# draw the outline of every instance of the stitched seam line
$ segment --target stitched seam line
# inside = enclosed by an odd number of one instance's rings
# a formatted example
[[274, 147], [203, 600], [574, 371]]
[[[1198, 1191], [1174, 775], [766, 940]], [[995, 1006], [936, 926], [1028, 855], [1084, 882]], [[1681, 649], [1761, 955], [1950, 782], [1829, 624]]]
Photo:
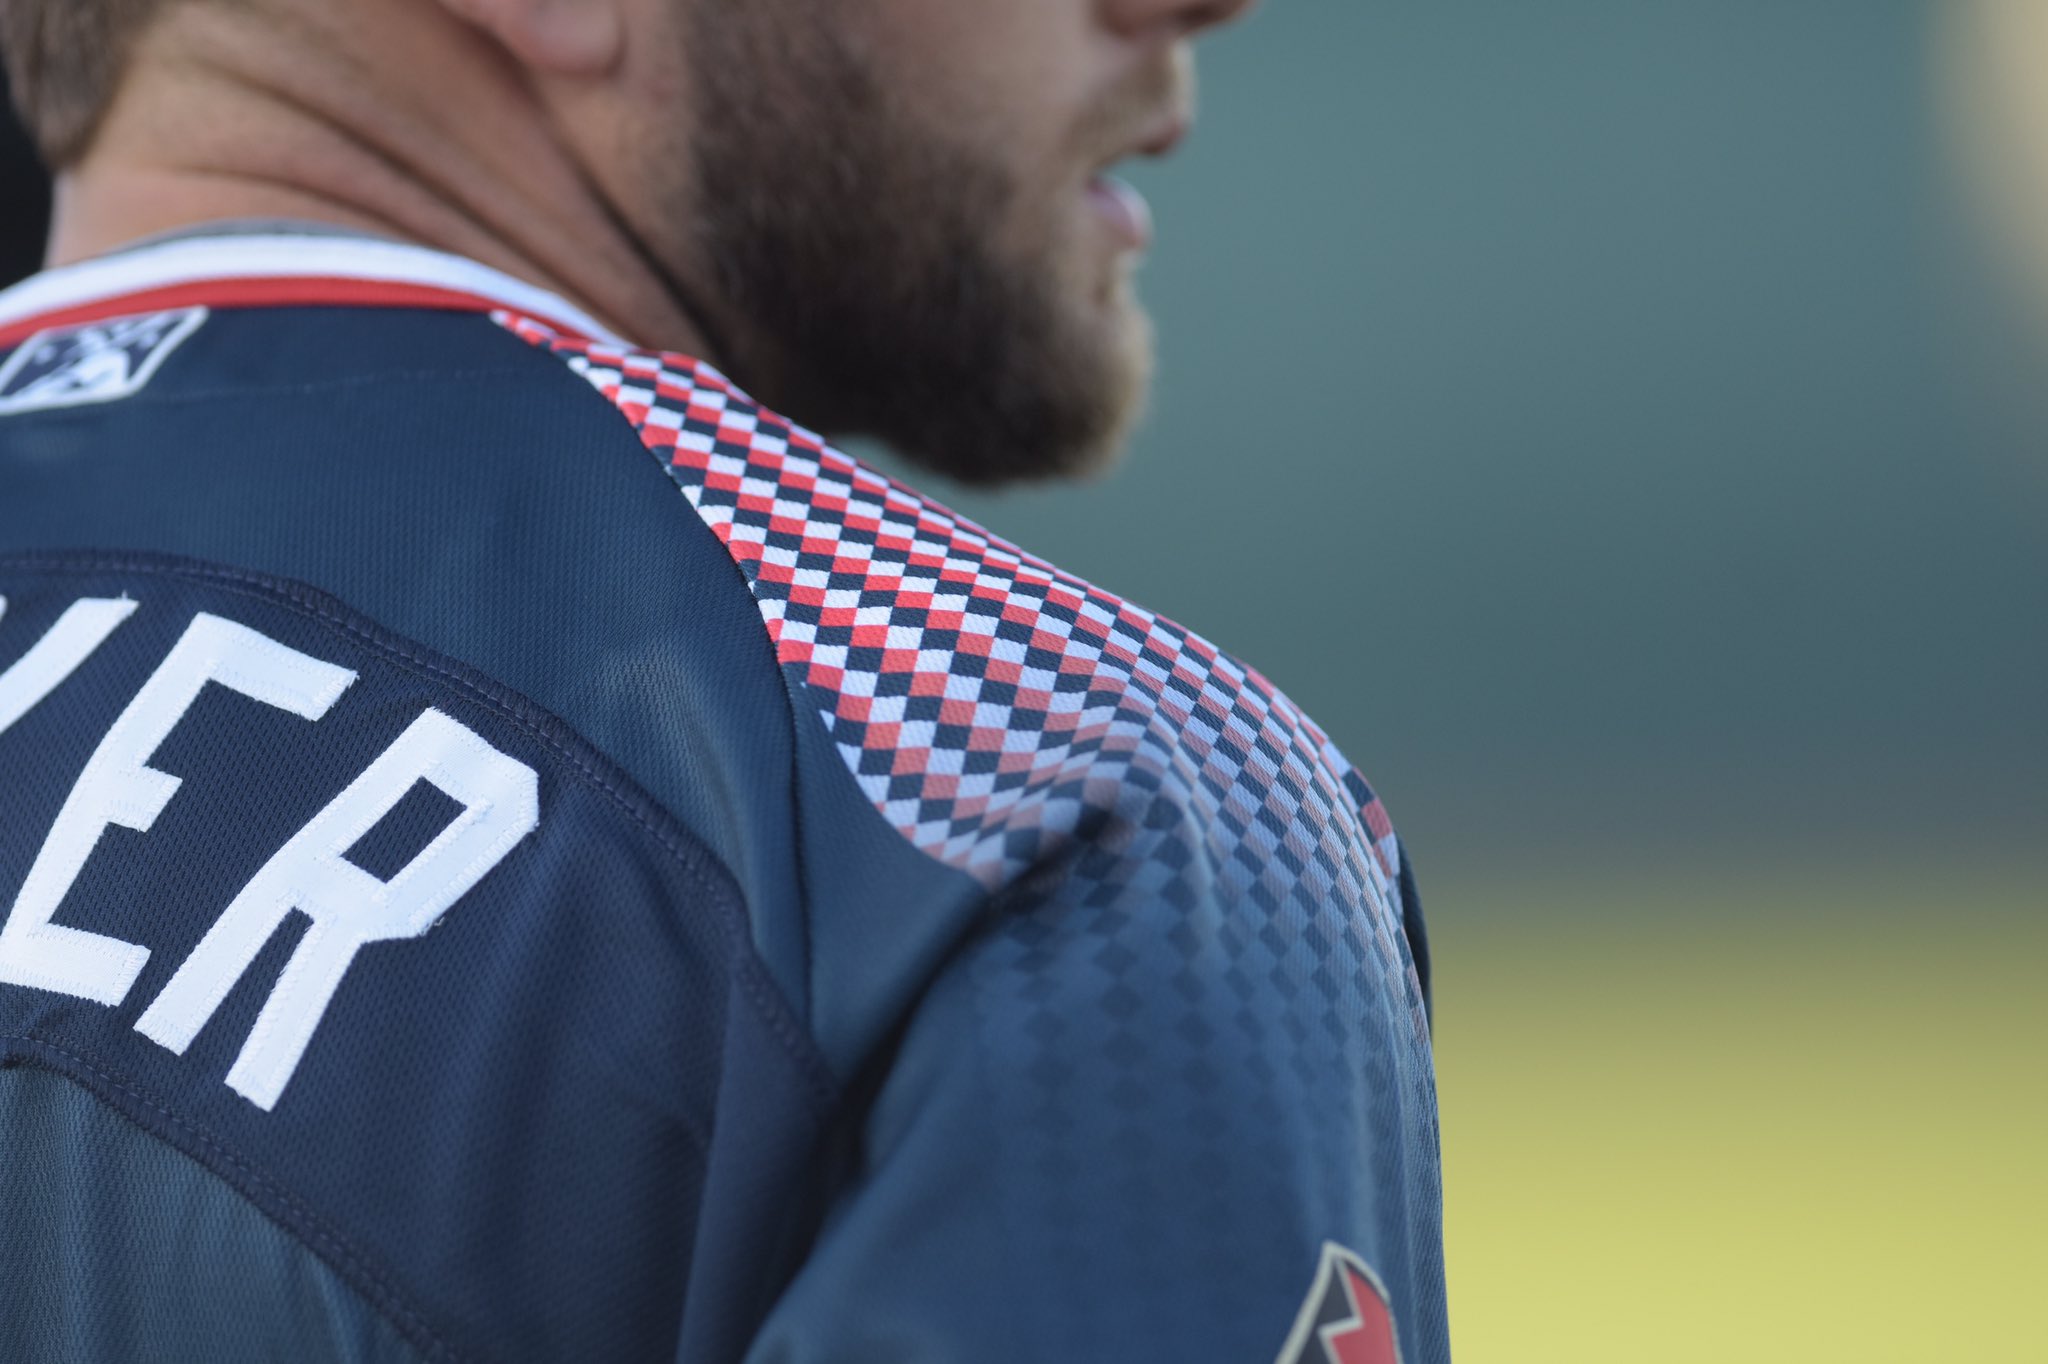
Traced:
[[[509, 334], [560, 362], [601, 404], [629, 427], [641, 452], [650, 457], [689, 508], [691, 519], [712, 534], [725, 561], [731, 566], [759, 615], [760, 597], [746, 567], [691, 500], [670, 459], [646, 439], [645, 428], [570, 363], [582, 353], [562, 347], [553, 328], [519, 313], [507, 311], [504, 316], [545, 331], [545, 336], [527, 336], [515, 326], [500, 323]], [[780, 658], [778, 646], [763, 621], [763, 638], [769, 653], [769, 661], [781, 681], [791, 742], [790, 803], [793, 837], [799, 852], [793, 872], [797, 888], [803, 1018], [814, 1017], [814, 936], [808, 878], [803, 857], [803, 821], [797, 753], [800, 745], [797, 684]], [[806, 1051], [815, 1055], [815, 1044], [805, 1035]], [[837, 1093], [837, 1079], [830, 1079], [832, 1091]], [[780, 991], [770, 980], [769, 988]]]
[[[453, 1361], [469, 1358], [444, 1340], [423, 1317], [404, 1303], [388, 1276], [340, 1234], [327, 1227], [303, 1200], [237, 1154], [205, 1128], [180, 1115], [96, 1059], [33, 1032], [0, 1033], [0, 1042], [20, 1043], [65, 1062], [142, 1107], [207, 1152], [213, 1160], [235, 1171], [229, 1181], [258, 1186], [263, 1196], [251, 1196], [251, 1203], [289, 1234], [315, 1243], [310, 1248], [346, 1279], [358, 1285], [374, 1308], [410, 1341], [430, 1355]], [[289, 1219], [264, 1206], [263, 1198], [274, 1199]]]
[[[507, 308], [493, 318], [510, 336], [558, 362], [593, 398], [627, 426], [641, 452], [650, 457], [690, 509], [690, 518], [712, 534], [722, 556], [732, 567], [759, 616], [759, 596], [746, 569], [691, 500], [671, 461], [646, 439], [645, 428], [571, 363], [582, 352], [564, 347], [557, 332], [547, 324]], [[803, 820], [797, 752], [800, 744], [798, 702], [791, 677], [763, 620], [763, 637], [768, 649], [770, 663], [781, 680], [791, 741], [790, 804], [793, 837], [799, 852], [793, 871], [798, 897], [798, 916], [802, 1018], [809, 1021], [814, 1015], [814, 939], [808, 878], [803, 858]], [[837, 1095], [838, 1083], [820, 1058], [819, 1065], [833, 1094]], [[807, 1033], [803, 1036], [806, 1052], [816, 1057], [816, 1046]], [[765, 984], [780, 998], [780, 988], [769, 978]], [[521, 330], [518, 323], [533, 329], [533, 335]]]

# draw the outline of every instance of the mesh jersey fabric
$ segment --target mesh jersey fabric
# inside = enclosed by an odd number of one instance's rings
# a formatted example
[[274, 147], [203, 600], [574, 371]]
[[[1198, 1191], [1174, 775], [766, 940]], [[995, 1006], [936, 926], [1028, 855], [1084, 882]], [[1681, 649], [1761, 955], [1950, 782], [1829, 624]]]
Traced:
[[[419, 251], [350, 298], [244, 273], [117, 290], [41, 315], [43, 341], [165, 305], [211, 310], [132, 394], [0, 415], [1, 669], [83, 591], [139, 600], [133, 646], [120, 633], [0, 740], [49, 772], [33, 794], [0, 799], [0, 892], [12, 896], [98, 732], [186, 619], [226, 614], [358, 672], [357, 711], [336, 710], [332, 758], [281, 760], [224, 717], [186, 736], [190, 821], [95, 849], [88, 873], [153, 841], [145, 884], [192, 885], [191, 940], [245, 875], [414, 711], [436, 706], [539, 774], [539, 826], [424, 937], [366, 947], [273, 1111], [221, 1086], [239, 1035], [172, 1057], [134, 1028], [148, 991], [111, 1009], [0, 982], [5, 1061], [50, 1071], [186, 1157], [203, 1118], [220, 1197], [244, 1200], [364, 1312], [429, 1357], [819, 1360], [1006, 1358], [1269, 1359], [1284, 1343], [1328, 1241], [1355, 1252], [1385, 1286], [1403, 1360], [1446, 1359], [1435, 1116], [1418, 908], [1402, 850], [1373, 792], [1316, 727], [1261, 677], [1189, 632], [1059, 571], [840, 454], [689, 358], [647, 353]], [[353, 854], [388, 877], [451, 815], [423, 785]], [[85, 875], [56, 921], [116, 925], [136, 879]], [[325, 278], [374, 272], [355, 243], [299, 242], [275, 249]], [[373, 1160], [337, 1158], [331, 1140], [374, 1141], [398, 1103], [410, 1138]], [[290, 951], [286, 932], [240, 985], [249, 1017]], [[50, 1172], [0, 1158], [0, 1183], [49, 1191]], [[202, 814], [250, 826], [229, 857]], [[152, 1109], [122, 1098], [113, 1076], [145, 1078]], [[375, 1358], [331, 1331], [324, 1358]], [[260, 788], [275, 821], [235, 814]], [[193, 242], [150, 249], [189, 262]]]
[[[251, 1364], [305, 1356], [309, 1343], [329, 1341], [333, 1353], [367, 1364], [414, 1364], [420, 1357], [381, 1315], [363, 1312], [354, 1293], [318, 1258], [307, 1255], [249, 1202], [228, 1193], [205, 1168], [49, 1070], [20, 1065], [0, 1072], [0, 1128], [10, 1135], [6, 1159], [68, 1190], [62, 1200], [16, 1176], [0, 1183], [0, 1312], [17, 1347], [7, 1357], [82, 1360], [206, 1360], [216, 1364]], [[194, 1297], [209, 1300], [216, 1310], [201, 1317], [189, 1310]]]

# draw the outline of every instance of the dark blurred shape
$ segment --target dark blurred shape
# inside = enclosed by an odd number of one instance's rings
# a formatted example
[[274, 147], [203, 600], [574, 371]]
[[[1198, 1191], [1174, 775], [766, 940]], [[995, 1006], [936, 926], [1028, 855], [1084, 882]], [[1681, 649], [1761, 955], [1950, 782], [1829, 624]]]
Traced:
[[42, 259], [50, 209], [50, 181], [24, 131], [17, 122], [4, 77], [0, 73], [0, 285], [10, 284], [39, 269]]

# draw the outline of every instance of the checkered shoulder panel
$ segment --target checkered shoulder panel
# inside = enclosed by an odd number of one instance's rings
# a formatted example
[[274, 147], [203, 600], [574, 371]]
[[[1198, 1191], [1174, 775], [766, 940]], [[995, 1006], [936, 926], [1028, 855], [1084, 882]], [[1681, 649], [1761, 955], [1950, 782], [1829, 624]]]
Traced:
[[622, 410], [744, 572], [795, 694], [810, 698], [861, 788], [889, 823], [928, 854], [997, 888], [1111, 811], [1130, 787], [1161, 792], [1196, 817], [1211, 864], [1231, 881], [1336, 880], [1389, 907], [1398, 846], [1381, 803], [1321, 731], [1263, 677], [1179, 626], [1064, 573], [874, 471], [749, 399], [712, 367], [682, 356], [645, 353], [567, 338], [530, 319], [500, 312], [498, 323], [561, 358]]

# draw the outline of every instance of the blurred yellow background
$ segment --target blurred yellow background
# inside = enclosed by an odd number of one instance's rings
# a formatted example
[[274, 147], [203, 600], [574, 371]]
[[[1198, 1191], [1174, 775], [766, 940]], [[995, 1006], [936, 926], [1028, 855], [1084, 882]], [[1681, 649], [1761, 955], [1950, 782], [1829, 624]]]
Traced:
[[[1668, 860], [1654, 869], [1438, 878], [1438, 952], [1449, 965], [1438, 1041], [1447, 1188], [1447, 1241], [1459, 1357], [1471, 1364], [1771, 1361], [1804, 1364], [1958, 1361], [2019, 1364], [2048, 1360], [2048, 882], [2041, 855], [2048, 833], [2037, 825], [1975, 847], [1902, 837], [1827, 856]], [[1980, 213], [1998, 300], [1986, 329], [2012, 349], [1990, 372], [2037, 395], [2048, 390], [2048, 356], [2024, 332], [2048, 321], [2048, 5], [2036, 0], [1957, 0], [1929, 14], [1930, 118], [1954, 160], [1963, 214]], [[2022, 425], [2008, 452], [2048, 463], [2047, 433]], [[2048, 618], [2022, 614], [2010, 627], [2040, 636]], [[2036, 703], [2048, 703], [2048, 674], [2030, 678]], [[1513, 916], [1463, 909], [1509, 905]]]
[[1764, 869], [1730, 866], [1680, 875], [1522, 884], [1438, 884], [1436, 904], [1521, 904], [1513, 924], [1441, 913], [1438, 948], [1447, 964], [1438, 1045], [1447, 1191], [1447, 1239], [1455, 1344], [1465, 1364], [1725, 1364], [2015, 1363], [2048, 1360], [2048, 1252], [2048, 930], [2037, 869], [1977, 867], [1962, 881], [1926, 865]]

